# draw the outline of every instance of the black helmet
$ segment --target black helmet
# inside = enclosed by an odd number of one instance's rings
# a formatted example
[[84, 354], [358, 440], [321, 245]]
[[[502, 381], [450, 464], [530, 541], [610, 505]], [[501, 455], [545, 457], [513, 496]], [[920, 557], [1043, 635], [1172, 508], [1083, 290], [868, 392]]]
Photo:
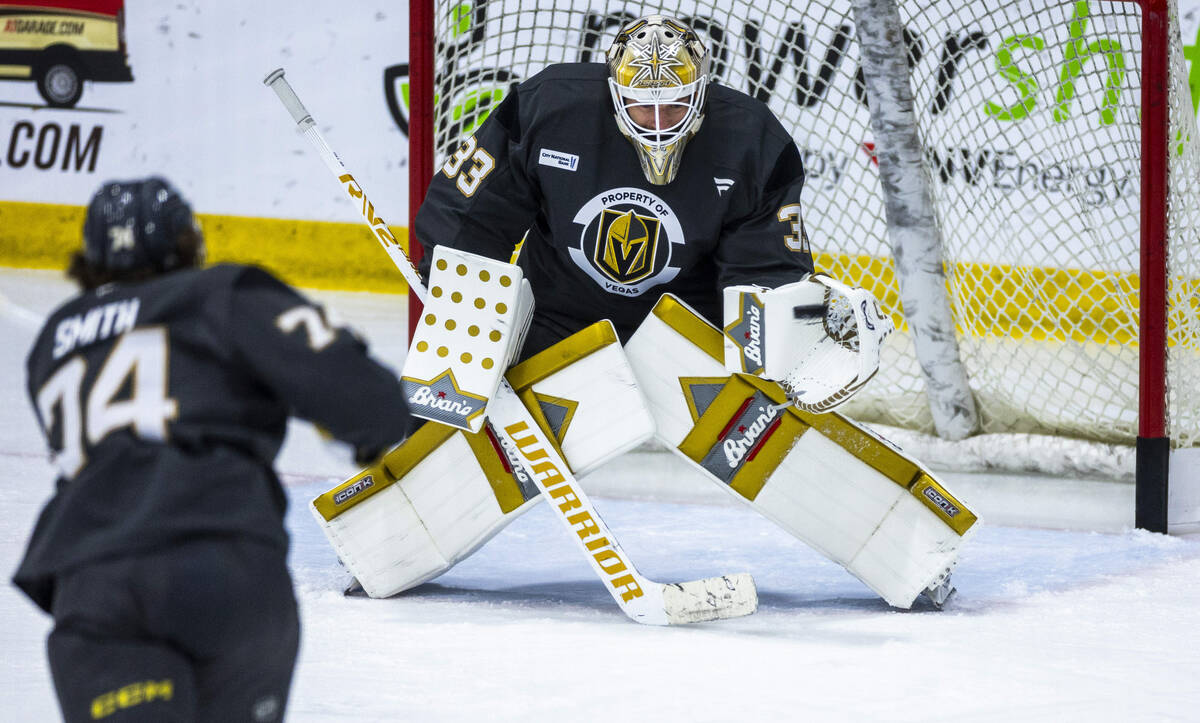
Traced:
[[93, 270], [121, 277], [136, 272], [160, 273], [196, 263], [198, 254], [181, 251], [181, 237], [186, 236], [200, 238], [199, 230], [189, 205], [177, 190], [163, 178], [152, 177], [142, 180], [106, 182], [95, 194], [89, 204], [84, 225], [84, 260]]

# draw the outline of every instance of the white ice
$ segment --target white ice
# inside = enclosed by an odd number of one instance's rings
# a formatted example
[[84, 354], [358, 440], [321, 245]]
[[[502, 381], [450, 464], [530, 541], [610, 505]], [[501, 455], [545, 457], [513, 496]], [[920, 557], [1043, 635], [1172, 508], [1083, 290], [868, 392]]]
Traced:
[[[608, 523], [646, 576], [666, 582], [749, 570], [759, 583], [761, 610], [747, 618], [674, 628], [643, 627], [626, 620], [547, 510], [537, 507], [448, 574], [407, 594], [383, 601], [342, 596], [348, 578], [306, 508], [308, 501], [354, 471], [341, 452], [322, 444], [307, 425], [295, 424], [277, 464], [290, 496], [291, 561], [303, 620], [302, 646], [288, 710], [291, 721], [838, 721], [1063, 721], [1200, 720], [1200, 537], [1165, 537], [1129, 529], [1132, 494], [1125, 484], [1073, 486], [1066, 480], [1027, 478], [1006, 495], [976, 480], [946, 478], [989, 520], [965, 549], [954, 578], [959, 590], [941, 613], [922, 605], [906, 613], [890, 609], [857, 580], [755, 514], [696, 482], [626, 466], [586, 481]], [[54, 479], [24, 391], [24, 360], [38, 320], [71, 291], [58, 274], [0, 269], [0, 424], [0, 571], [9, 577]], [[43, 651], [50, 621], [9, 584], [0, 591], [0, 720], [52, 721], [59, 715]], [[402, 301], [393, 296], [319, 294], [359, 328], [391, 362], [403, 353]]]

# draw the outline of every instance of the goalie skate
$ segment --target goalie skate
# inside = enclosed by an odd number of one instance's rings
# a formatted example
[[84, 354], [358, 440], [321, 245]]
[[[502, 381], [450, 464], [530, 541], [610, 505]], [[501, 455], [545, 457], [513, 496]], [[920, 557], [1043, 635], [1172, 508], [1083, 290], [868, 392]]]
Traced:
[[942, 577], [937, 580], [923, 591], [922, 595], [931, 602], [935, 609], [942, 610], [948, 599], [952, 596], [956, 589], [951, 582], [951, 570], [947, 569]]

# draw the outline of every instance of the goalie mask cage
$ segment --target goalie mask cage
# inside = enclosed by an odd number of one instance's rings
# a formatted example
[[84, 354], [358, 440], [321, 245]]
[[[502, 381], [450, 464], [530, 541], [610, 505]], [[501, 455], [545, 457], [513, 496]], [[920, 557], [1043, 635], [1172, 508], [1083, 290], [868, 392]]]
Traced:
[[[639, 15], [662, 11], [692, 24], [711, 50], [713, 79], [764, 100], [795, 137], [808, 175], [801, 202], [818, 269], [875, 292], [900, 329], [886, 341], [879, 373], [843, 410], [851, 418], [878, 425], [904, 448], [937, 468], [986, 469], [1137, 480], [1137, 526], [1160, 531], [1200, 529], [1200, 181], [1200, 160], [1175, 1], [934, 0], [690, 1], [668, 5], [545, 0], [503, 0], [455, 3], [414, 0], [411, 5], [410, 222], [437, 165], [516, 84], [554, 62], [600, 62], [618, 27]], [[933, 232], [914, 248], [897, 236], [896, 189], [926, 200]], [[875, 145], [894, 109], [920, 143], [888, 190], [882, 187], [898, 149]], [[901, 60], [901, 97], [881, 96], [873, 67]], [[933, 327], [901, 310], [932, 298]], [[893, 39], [891, 54], [862, 36], [874, 22], [876, 38]], [[958, 432], [939, 422], [939, 407], [959, 422]], [[939, 333], [937, 317], [943, 313], [949, 333]]]

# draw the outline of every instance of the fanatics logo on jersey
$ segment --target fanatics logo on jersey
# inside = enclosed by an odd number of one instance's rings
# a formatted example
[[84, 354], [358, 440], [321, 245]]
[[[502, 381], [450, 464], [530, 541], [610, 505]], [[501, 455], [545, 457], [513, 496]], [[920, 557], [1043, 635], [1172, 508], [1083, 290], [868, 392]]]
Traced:
[[734, 179], [713, 177], [714, 182], [719, 196], [723, 195], [724, 192], [732, 188], [735, 183]]
[[620, 188], [600, 193], [585, 204], [576, 214], [573, 221], [582, 227], [578, 246], [569, 249], [571, 260], [600, 286], [610, 293], [627, 296], [638, 296], [655, 286], [669, 282], [677, 275], [680, 269], [670, 265], [673, 245], [684, 243], [683, 233], [675, 213], [662, 199], [650, 192], [633, 188]]
[[574, 172], [578, 169], [579, 159], [577, 155], [570, 154], [543, 148], [540, 152], [539, 159], [539, 164]]

